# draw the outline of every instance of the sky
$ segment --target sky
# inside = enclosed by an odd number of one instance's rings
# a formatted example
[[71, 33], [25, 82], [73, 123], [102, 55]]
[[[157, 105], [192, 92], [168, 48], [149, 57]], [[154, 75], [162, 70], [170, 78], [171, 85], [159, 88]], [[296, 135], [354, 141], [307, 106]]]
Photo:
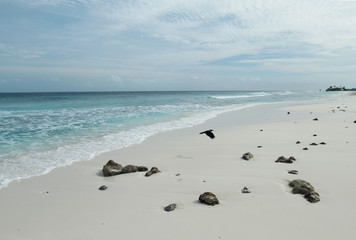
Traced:
[[356, 87], [356, 1], [322, 0], [104, 0], [0, 0], [0, 92], [87, 91], [141, 91], [164, 90], [314, 90], [325, 89], [330, 86]]

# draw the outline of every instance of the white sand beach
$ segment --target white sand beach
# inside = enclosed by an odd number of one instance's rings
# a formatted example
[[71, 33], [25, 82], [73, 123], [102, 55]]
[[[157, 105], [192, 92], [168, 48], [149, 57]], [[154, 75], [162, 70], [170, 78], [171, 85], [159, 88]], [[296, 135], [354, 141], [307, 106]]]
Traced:
[[[46, 240], [51, 239], [122, 239], [127, 240], [158, 239], [271, 239], [275, 240], [310, 239], [356, 239], [356, 191], [353, 185], [356, 181], [356, 96], [341, 95], [336, 99], [323, 99], [313, 102], [268, 104], [223, 114], [198, 126], [153, 135], [141, 144], [99, 155], [95, 159], [56, 169], [46, 175], [14, 182], [0, 190], [0, 239]], [[161, 172], [148, 177], [142, 172], [105, 177], [101, 174], [102, 166], [111, 159], [124, 166], [130, 164], [157, 167]], [[320, 202], [310, 203], [301, 194], [292, 194], [288, 183], [295, 179], [302, 179], [311, 183], [320, 195]], [[205, 192], [213, 192], [221, 203], [212, 207], [198, 202], [199, 195]], [[291, 164], [274, 162], [281, 156], [295, 156], [296, 161]], [[214, 129], [215, 140], [198, 133], [208, 129]], [[255, 157], [248, 161], [241, 158], [245, 152], [252, 152]], [[177, 208], [170, 212], [164, 211], [164, 207], [172, 203], [177, 204]], [[246, 194], [240, 192], [245, 186], [251, 191]], [[288, 170], [298, 170], [298, 175], [289, 174]], [[103, 191], [97, 189], [103, 184], [109, 188]], [[309, 146], [316, 142], [318, 146]]]

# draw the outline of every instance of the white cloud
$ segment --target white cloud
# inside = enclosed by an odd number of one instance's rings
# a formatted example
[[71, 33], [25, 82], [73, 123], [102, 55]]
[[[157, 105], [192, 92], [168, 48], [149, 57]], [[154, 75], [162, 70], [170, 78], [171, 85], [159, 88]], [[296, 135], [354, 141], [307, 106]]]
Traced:
[[41, 56], [47, 54], [43, 51], [32, 51], [25, 49], [15, 48], [17, 47], [7, 45], [0, 42], [0, 56], [11, 57], [19, 57], [25, 59], [33, 59], [41, 57]]
[[[355, 36], [355, 6], [348, 6], [339, 2], [322, 0], [308, 1], [292, 1], [278, 0], [268, 1], [264, 0], [232, 1], [215, 1], [199, 0], [197, 1], [135, 1], [111, 3], [102, 9], [106, 11], [101, 13], [111, 22], [111, 28], [120, 31], [141, 31], [166, 40], [183, 42], [197, 45], [214, 46], [220, 47], [221, 45], [244, 42], [263, 47], [265, 42], [277, 41], [281, 42], [288, 41], [303, 41], [328, 47], [340, 47], [341, 44], [356, 47]], [[338, 42], [332, 44], [335, 35], [340, 35], [341, 30], [343, 34]]]
[[56, 6], [54, 7], [64, 6], [75, 7], [79, 5], [89, 4], [99, 2], [98, 0], [12, 0], [15, 2], [19, 2], [22, 4], [26, 4], [32, 6]]
[[[106, 19], [107, 26], [112, 36], [124, 36], [132, 32], [141, 34], [141, 46], [151, 50], [134, 53], [136, 57], [132, 64], [140, 65], [147, 63], [153, 67], [165, 66], [170, 69], [181, 70], [188, 67], [201, 69], [201, 64], [240, 55], [252, 54], [258, 57], [267, 51], [276, 52], [278, 56], [273, 66], [264, 65], [264, 69], [278, 71], [278, 66], [283, 67], [282, 71], [292, 70], [291, 67], [285, 65], [283, 61], [279, 61], [280, 55], [289, 55], [285, 58], [293, 58], [292, 54], [302, 53], [308, 57], [310, 61], [323, 55], [324, 57], [343, 54], [341, 49], [348, 48], [356, 50], [356, 4], [335, 1], [315, 0], [290, 1], [280, 0], [210, 1], [206, 0], [190, 1], [167, 1], [161, 0], [151, 1], [138, 0], [118, 2], [112, 1], [108, 4], [104, 4], [98, 13]], [[162, 52], [158, 46], [151, 48], [150, 41], [160, 41], [169, 47]], [[302, 72], [305, 59], [298, 57], [292, 61], [301, 63], [296, 65]], [[324, 68], [327, 72], [330, 66], [320, 64], [320, 68]], [[305, 67], [308, 73], [312, 68]], [[128, 41], [127, 46], [132, 45]]]

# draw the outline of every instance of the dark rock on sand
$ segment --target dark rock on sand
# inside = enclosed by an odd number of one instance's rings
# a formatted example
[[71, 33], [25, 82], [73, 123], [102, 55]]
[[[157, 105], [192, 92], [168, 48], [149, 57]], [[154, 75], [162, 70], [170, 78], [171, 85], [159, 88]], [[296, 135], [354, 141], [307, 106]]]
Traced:
[[243, 153], [242, 159], [247, 160], [249, 160], [253, 158], [254, 157], [252, 153], [248, 152], [244, 154]]
[[139, 172], [148, 171], [148, 168], [144, 166], [137, 166], [137, 169]]
[[138, 171], [142, 172], [143, 171], [147, 171], [148, 169], [147, 167], [143, 166], [128, 165], [124, 167], [122, 167], [122, 165], [117, 163], [112, 160], [109, 160], [107, 164], [103, 166], [103, 170], [102, 171], [104, 176], [111, 176], [116, 175], [129, 173], [133, 173]]
[[310, 146], [317, 146], [319, 144], [315, 143], [311, 143]]
[[320, 197], [318, 193], [313, 191], [309, 193], [304, 196], [309, 202], [314, 203], [315, 203], [320, 201]]
[[122, 165], [117, 163], [112, 160], [109, 160], [106, 165], [103, 166], [103, 170], [102, 171], [104, 176], [110, 176], [117, 175], [121, 174], [123, 169]]
[[302, 149], [304, 150], [310, 150], [306, 147], [304, 148]]
[[318, 135], [317, 134], [313, 134], [314, 137]]
[[173, 211], [176, 209], [176, 204], [171, 204], [167, 206], [163, 209], [168, 212]]
[[300, 144], [302, 142], [298, 141], [297, 140], [296, 144]]
[[108, 189], [108, 187], [104, 185], [103, 184], [100, 188], [99, 186], [99, 190], [104, 190]]
[[281, 156], [274, 162], [285, 163], [293, 163], [293, 162], [297, 160], [292, 156], [289, 158], [288, 159], [283, 156]]
[[286, 162], [287, 160], [288, 159], [283, 156], [281, 156], [274, 162]]
[[300, 173], [296, 170], [291, 170], [287, 172], [290, 174], [298, 175], [296, 174]]
[[326, 145], [326, 143], [324, 142], [322, 142], [318, 144], [322, 145]]
[[318, 118], [314, 118], [313, 121], [318, 121]]
[[125, 166], [122, 170], [123, 175], [124, 174], [129, 173], [133, 173], [138, 171], [138, 167], [133, 165], [129, 165]]
[[295, 194], [302, 194], [304, 195], [309, 194], [314, 191], [314, 187], [308, 182], [304, 180], [298, 179], [296, 180], [294, 180], [288, 184], [290, 185], [288, 186], [292, 187], [292, 192]]
[[213, 205], [219, 204], [219, 201], [215, 194], [214, 194], [210, 192], [206, 192], [204, 193], [199, 196], [199, 200], [200, 202], [205, 204], [215, 206]]
[[156, 167], [152, 167], [150, 171], [149, 171], [144, 175], [147, 177], [152, 176], [150, 175], [158, 173], [161, 171]]
[[244, 193], [250, 193], [249, 189], [246, 187], [244, 187], [241, 192]]
[[260, 145], [256, 147], [261, 148], [263, 147]]

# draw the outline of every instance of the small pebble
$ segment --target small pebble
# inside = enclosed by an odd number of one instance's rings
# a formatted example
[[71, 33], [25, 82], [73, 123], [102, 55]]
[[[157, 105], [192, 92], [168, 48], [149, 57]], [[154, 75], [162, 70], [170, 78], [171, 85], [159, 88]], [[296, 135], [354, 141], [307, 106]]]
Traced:
[[287, 172], [290, 174], [296, 174], [294, 175], [298, 174], [298, 171], [297, 170], [291, 170]]
[[245, 186], [242, 190], [242, 193], [250, 193], [249, 189], [246, 187]]
[[168, 212], [172, 211], [176, 209], [176, 204], [171, 204], [167, 206], [163, 209]]
[[98, 189], [101, 190], [106, 190], [108, 187], [104, 185], [103, 185]]
[[297, 140], [296, 144], [300, 144], [302, 142], [298, 141]]
[[308, 150], [308, 148], [306, 147], [304, 148], [302, 149], [304, 150]]
[[157, 167], [152, 167], [150, 171], [146, 172], [145, 176], [148, 177], [152, 175], [153, 174], [155, 174], [161, 172]]

